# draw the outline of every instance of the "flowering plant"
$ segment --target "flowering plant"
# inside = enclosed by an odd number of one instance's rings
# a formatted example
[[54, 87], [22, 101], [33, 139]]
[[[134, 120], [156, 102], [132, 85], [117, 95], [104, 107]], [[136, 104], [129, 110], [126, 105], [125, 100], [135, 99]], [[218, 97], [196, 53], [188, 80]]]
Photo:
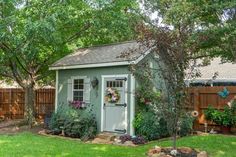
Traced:
[[81, 101], [77, 101], [79, 100], [75, 101], [69, 101], [69, 103], [73, 108], [77, 109], [81, 109], [86, 107], [86, 106], [85, 102]]
[[120, 99], [120, 95], [117, 89], [109, 88], [107, 88], [105, 98], [106, 101], [110, 103], [115, 103], [119, 101]]

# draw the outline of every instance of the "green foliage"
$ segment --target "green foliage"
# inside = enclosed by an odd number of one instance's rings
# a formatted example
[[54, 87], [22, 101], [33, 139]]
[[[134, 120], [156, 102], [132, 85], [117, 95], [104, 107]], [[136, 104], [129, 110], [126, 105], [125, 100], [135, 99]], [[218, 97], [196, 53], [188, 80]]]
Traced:
[[186, 46], [190, 51], [195, 52], [192, 57], [201, 56], [216, 57], [220, 56], [224, 59], [231, 61], [234, 61], [236, 56], [235, 52], [236, 48], [234, 44], [236, 40], [236, 1], [182, 1], [168, 0], [170, 1], [162, 0], [144, 0], [144, 5], [147, 10], [153, 12], [157, 12], [159, 13], [157, 18], [162, 17], [162, 24], [167, 26], [172, 27], [172, 32], [179, 32], [186, 33], [184, 38], [186, 39]]
[[152, 112], [145, 112], [145, 111], [137, 114], [134, 121], [135, 134], [140, 136], [144, 136], [147, 140], [153, 140], [168, 136], [168, 132], [167, 128], [166, 123], [163, 119], [164, 118], [159, 118]]
[[[23, 80], [26, 80], [33, 75], [34, 81], [42, 83], [46, 81], [48, 85], [51, 81], [49, 73], [51, 74], [48, 70], [48, 66], [60, 58], [71, 52], [76, 48], [81, 47], [130, 40], [134, 38], [134, 26], [139, 19], [135, 11], [138, 9], [138, 4], [135, 0], [127, 1], [123, 0], [111, 2], [111, 1], [104, 2], [95, 0], [83, 1], [78, 1], [74, 0], [70, 1], [50, 0], [43, 0], [21, 1], [20, 0], [6, 1], [1, 0], [0, 3], [0, 65], [0, 76], [9, 77], [15, 80], [23, 86]], [[14, 63], [14, 68], [13, 70], [10, 63]]]
[[[49, 71], [49, 65], [78, 48], [82, 47], [121, 41], [126, 40], [130, 40], [134, 38], [134, 31], [133, 26], [138, 21], [138, 17], [135, 11], [138, 6], [137, 2], [134, 0], [128, 1], [124, 0], [114, 1], [106, 1], [108, 2], [93, 0], [51, 0], [0, 0], [0, 79], [8, 78], [8, 79], [16, 81], [26, 91], [30, 88], [32, 92], [36, 85], [54, 85], [53, 77], [55, 72]], [[27, 112], [25, 116], [31, 124], [34, 118], [31, 113], [33, 109], [33, 97], [28, 96], [29, 102], [31, 103], [26, 102], [25, 108]]]
[[66, 136], [77, 138], [82, 138], [80, 139], [86, 140], [95, 137], [95, 136], [97, 132], [97, 124], [94, 116], [91, 109], [90, 108], [84, 109], [86, 110], [75, 109], [72, 107], [68, 105], [60, 105], [58, 108], [57, 112], [54, 113], [50, 121], [49, 128], [56, 134], [61, 133], [63, 129]]
[[[135, 129], [135, 133], [138, 135], [144, 136], [147, 140], [154, 140], [165, 137], [170, 136], [167, 128], [167, 124], [163, 117], [162, 119], [161, 116], [156, 116], [153, 112], [149, 111], [142, 111], [136, 115], [135, 119], [133, 124]], [[181, 137], [186, 136], [191, 133], [193, 127], [193, 123], [195, 119], [195, 118], [190, 115], [191, 114], [186, 113], [180, 118], [179, 125], [179, 129], [178, 133]]]
[[231, 106], [226, 105], [224, 108], [224, 110], [222, 111], [216, 109], [211, 106], [207, 106], [209, 107], [204, 111], [205, 116], [207, 120], [210, 120], [219, 125], [231, 127], [236, 125], [236, 104], [234, 101], [231, 105]]
[[181, 137], [186, 136], [191, 133], [191, 132], [193, 128], [193, 123], [195, 119], [195, 118], [190, 115], [192, 114], [187, 113], [183, 115], [180, 119], [180, 127], [179, 134]]

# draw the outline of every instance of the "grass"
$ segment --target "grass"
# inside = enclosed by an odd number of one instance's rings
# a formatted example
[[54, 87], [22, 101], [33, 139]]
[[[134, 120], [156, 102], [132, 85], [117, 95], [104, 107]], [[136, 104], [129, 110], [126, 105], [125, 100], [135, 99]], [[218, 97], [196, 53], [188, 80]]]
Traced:
[[[155, 145], [164, 146], [170, 146], [170, 141], [164, 141], [160, 142], [156, 141], [143, 146], [134, 147], [129, 147], [109, 145], [88, 144], [77, 141], [61, 139], [60, 138], [48, 137], [37, 135], [30, 133], [22, 133], [15, 135], [0, 135], [0, 156], [3, 157], [144, 157], [147, 150]], [[178, 140], [178, 146], [187, 146], [195, 148], [209, 152], [212, 157], [232, 157], [236, 156], [236, 137], [231, 136], [217, 135], [211, 135], [207, 136], [197, 136], [185, 137]]]

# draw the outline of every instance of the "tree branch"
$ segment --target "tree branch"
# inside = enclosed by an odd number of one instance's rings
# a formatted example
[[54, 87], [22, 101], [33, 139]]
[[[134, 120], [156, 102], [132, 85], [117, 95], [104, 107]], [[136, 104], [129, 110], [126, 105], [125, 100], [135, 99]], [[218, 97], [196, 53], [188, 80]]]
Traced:
[[78, 38], [81, 34], [81, 33], [91, 27], [90, 23], [88, 23], [84, 25], [84, 28], [77, 32], [67, 39], [65, 43], [71, 42], [72, 41]]

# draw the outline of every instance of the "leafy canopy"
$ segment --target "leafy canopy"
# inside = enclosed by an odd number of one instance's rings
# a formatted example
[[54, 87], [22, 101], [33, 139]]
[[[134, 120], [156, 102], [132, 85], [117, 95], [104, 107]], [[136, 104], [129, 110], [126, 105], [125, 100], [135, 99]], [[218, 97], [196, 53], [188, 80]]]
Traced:
[[0, 75], [7, 78], [15, 79], [23, 88], [31, 79], [35, 82], [44, 81], [49, 77], [48, 65], [69, 53], [76, 47], [80, 47], [126, 40], [134, 39], [134, 31], [132, 26], [138, 18], [135, 14], [135, 10], [138, 6], [134, 0], [128, 1], [123, 0], [119, 1], [84, 0], [28, 0], [0, 0]]

